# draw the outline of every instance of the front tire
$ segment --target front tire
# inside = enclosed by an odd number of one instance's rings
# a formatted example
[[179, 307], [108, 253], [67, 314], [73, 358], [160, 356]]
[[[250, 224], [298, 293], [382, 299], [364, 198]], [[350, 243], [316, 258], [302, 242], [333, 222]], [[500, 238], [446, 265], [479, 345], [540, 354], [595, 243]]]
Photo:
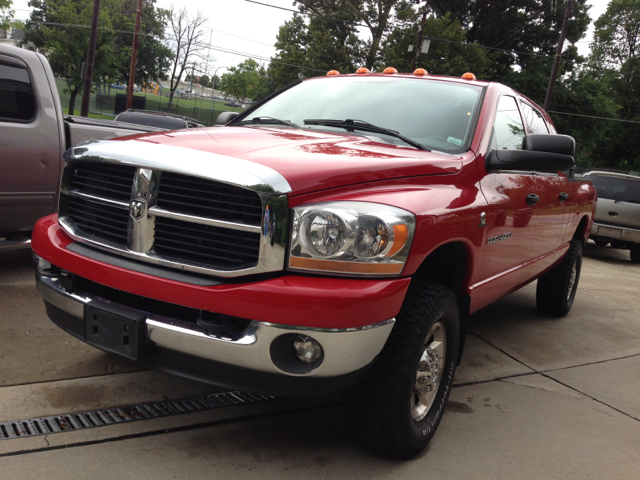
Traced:
[[635, 245], [630, 251], [630, 259], [632, 263], [640, 263], [640, 245]]
[[581, 240], [572, 240], [568, 251], [562, 262], [553, 269], [538, 279], [536, 294], [536, 302], [539, 311], [554, 317], [563, 317], [568, 313], [572, 306], [577, 290], [581, 270], [583, 249]]
[[459, 345], [459, 319], [458, 302], [452, 291], [441, 285], [430, 282], [420, 282], [411, 285], [390, 336], [378, 359], [362, 383], [356, 389], [345, 394], [345, 413], [355, 437], [367, 446], [379, 452], [401, 458], [410, 458], [422, 450], [432, 438], [442, 418], [453, 381]]

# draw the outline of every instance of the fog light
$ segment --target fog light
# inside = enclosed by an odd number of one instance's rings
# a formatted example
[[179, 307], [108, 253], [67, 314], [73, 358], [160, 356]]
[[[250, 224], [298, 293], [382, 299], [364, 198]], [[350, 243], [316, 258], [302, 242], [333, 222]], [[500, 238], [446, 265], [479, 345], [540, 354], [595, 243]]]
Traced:
[[299, 335], [294, 339], [293, 344], [294, 350], [299, 360], [307, 364], [311, 364], [317, 361], [322, 355], [322, 348], [317, 341], [310, 337], [302, 335]]

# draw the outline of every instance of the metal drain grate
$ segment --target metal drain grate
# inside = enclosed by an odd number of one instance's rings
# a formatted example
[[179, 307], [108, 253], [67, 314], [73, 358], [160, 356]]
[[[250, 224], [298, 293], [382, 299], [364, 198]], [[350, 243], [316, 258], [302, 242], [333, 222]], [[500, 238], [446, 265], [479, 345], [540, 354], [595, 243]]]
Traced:
[[49, 434], [104, 426], [186, 413], [265, 401], [274, 399], [276, 397], [235, 391], [176, 400], [152, 403], [65, 415], [52, 416], [0, 423], [0, 439], [7, 439]]

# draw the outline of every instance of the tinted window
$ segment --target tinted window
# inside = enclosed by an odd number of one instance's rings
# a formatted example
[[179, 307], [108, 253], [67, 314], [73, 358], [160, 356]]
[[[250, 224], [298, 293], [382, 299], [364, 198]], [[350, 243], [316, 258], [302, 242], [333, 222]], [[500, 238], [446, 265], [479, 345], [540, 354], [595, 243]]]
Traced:
[[499, 102], [494, 125], [494, 133], [493, 148], [498, 149], [522, 149], [522, 141], [525, 135], [524, 128], [515, 98], [508, 96], [502, 96]]
[[[475, 114], [482, 87], [428, 79], [417, 79], [387, 76], [383, 77], [368, 76], [364, 77], [338, 77], [305, 81], [280, 94], [250, 114], [249, 118], [265, 116], [292, 121], [303, 128], [305, 119], [333, 119], [338, 120], [357, 119], [395, 131], [433, 149], [452, 153], [464, 151], [475, 120]], [[366, 134], [381, 137], [387, 142], [405, 146], [401, 140], [380, 134]], [[343, 128], [313, 126], [312, 128], [343, 133]], [[355, 130], [356, 134], [365, 133]]]
[[35, 101], [34, 94], [30, 79], [29, 74], [26, 68], [11, 64], [0, 62], [0, 121], [30, 121], [35, 115]]
[[543, 119], [542, 114], [529, 105], [525, 103], [521, 103], [522, 108], [522, 112], [529, 127], [530, 133], [540, 133], [544, 134], [549, 133], [548, 129]]
[[636, 203], [640, 203], [640, 180], [630, 180], [622, 178], [610, 177], [592, 175], [588, 175], [584, 177], [592, 182], [600, 198]]

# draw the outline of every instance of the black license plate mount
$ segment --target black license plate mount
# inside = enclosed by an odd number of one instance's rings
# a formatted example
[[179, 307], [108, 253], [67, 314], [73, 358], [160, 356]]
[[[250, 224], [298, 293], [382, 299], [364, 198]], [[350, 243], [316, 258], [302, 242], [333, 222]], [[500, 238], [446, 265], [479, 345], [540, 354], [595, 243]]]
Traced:
[[148, 354], [151, 347], [146, 340], [146, 315], [142, 313], [131, 311], [102, 302], [92, 301], [84, 306], [85, 332], [85, 342], [107, 351], [121, 355], [132, 360], [137, 360]]

